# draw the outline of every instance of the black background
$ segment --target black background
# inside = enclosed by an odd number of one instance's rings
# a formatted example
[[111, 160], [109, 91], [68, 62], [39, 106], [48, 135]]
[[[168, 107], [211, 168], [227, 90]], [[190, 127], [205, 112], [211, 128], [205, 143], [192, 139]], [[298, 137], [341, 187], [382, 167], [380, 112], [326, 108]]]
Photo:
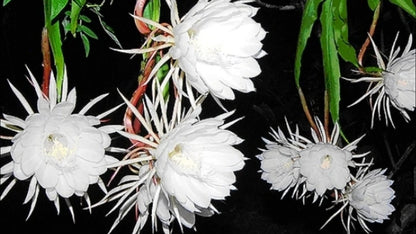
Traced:
[[[247, 94], [237, 93], [236, 100], [224, 103], [228, 109], [236, 109], [235, 117], [245, 116], [245, 118], [230, 128], [246, 141], [237, 147], [249, 158], [244, 169], [237, 173], [236, 190], [224, 201], [212, 202], [221, 213], [209, 218], [197, 218], [196, 226], [199, 233], [343, 233], [343, 228], [337, 216], [322, 232], [318, 229], [335, 210], [325, 211], [330, 205], [302, 204], [287, 197], [281, 200], [281, 193], [269, 190], [270, 186], [260, 179], [259, 163], [255, 156], [264, 145], [260, 137], [268, 137], [269, 127], [283, 126], [285, 115], [293, 127], [297, 123], [304, 135], [309, 136], [309, 128], [301, 108], [293, 77], [293, 64], [302, 13], [301, 9], [286, 11], [261, 7], [256, 18], [269, 33], [263, 41], [265, 50], [269, 54], [261, 59], [262, 75], [253, 79], [257, 92]], [[107, 92], [111, 94], [89, 113], [97, 114], [122, 102], [116, 91], [117, 87], [128, 97], [136, 88], [139, 69], [139, 56], [131, 57], [108, 49], [117, 46], [104, 33], [93, 14], [88, 14], [94, 21], [90, 24], [101, 40], [91, 40], [91, 49], [89, 57], [85, 58], [80, 38], [67, 37], [64, 43], [64, 54], [68, 69], [69, 87], [77, 87], [78, 109], [98, 95]], [[0, 69], [0, 105], [3, 113], [24, 117], [26, 113], [6, 83], [7, 78], [30, 100], [35, 100], [35, 93], [25, 78], [27, 65], [39, 80], [42, 73], [40, 45], [40, 38], [43, 21], [42, 1], [13, 0], [8, 6], [1, 8]], [[57, 216], [54, 206], [41, 190], [36, 208], [29, 220], [25, 221], [30, 205], [22, 205], [28, 186], [28, 182], [18, 182], [12, 190], [0, 203], [0, 233], [41, 233], [45, 234], [60, 233], [107, 233], [115, 218], [115, 214], [104, 217], [114, 204], [94, 208], [91, 215], [81, 208], [85, 206], [78, 197], [70, 198], [75, 209], [76, 224], [73, 224], [65, 204], [61, 200], [61, 214]], [[342, 80], [341, 123], [349, 139], [355, 139], [363, 134], [368, 134], [359, 145], [359, 152], [373, 151], [370, 156], [375, 158], [375, 168], [391, 168], [387, 146], [391, 148], [393, 158], [397, 161], [414, 139], [415, 127], [414, 121], [408, 124], [394, 111], [393, 115], [397, 128], [383, 127], [383, 122], [377, 121], [374, 130], [369, 128], [371, 111], [366, 100], [350, 109], [345, 107], [365, 92], [366, 85], [353, 85]], [[322, 100], [323, 88], [322, 67], [319, 43], [319, 28], [317, 25], [308, 44], [303, 62], [301, 84], [308, 100], [312, 112], [322, 117], [323, 109]], [[115, 29], [115, 33], [124, 48], [138, 48], [143, 41], [130, 16], [135, 2], [115, 0], [111, 7], [108, 3], [102, 8], [105, 22]], [[368, 225], [377, 233], [389, 233], [393, 223], [399, 223], [400, 212], [405, 204], [415, 204], [414, 172], [416, 159], [414, 150], [402, 167], [394, 174], [396, 198], [393, 202], [397, 209], [388, 221], [380, 225]], [[375, 40], [381, 42], [381, 49], [388, 53], [397, 30], [401, 30], [400, 45], [405, 46], [409, 32], [415, 30], [415, 20], [386, 2], [376, 31]], [[349, 1], [350, 39], [357, 51], [365, 39], [372, 15], [365, 1]], [[130, 233], [134, 225], [134, 214], [130, 213], [112, 233]], [[211, 117], [221, 113], [221, 109], [209, 98], [205, 103], [204, 116]], [[89, 191], [92, 201], [98, 201], [103, 195], [97, 185], [92, 185]], [[179, 1], [183, 13], [196, 1]], [[352, 76], [350, 65], [342, 63], [342, 75]], [[112, 123], [120, 123], [123, 110], [112, 115]], [[371, 48], [366, 57], [365, 63], [374, 63]], [[151, 233], [149, 221], [142, 233]], [[415, 233], [415, 229], [407, 228], [401, 233]], [[115, 143], [126, 144], [122, 139], [115, 138]], [[10, 159], [1, 158], [1, 166]], [[180, 232], [175, 221], [174, 233]], [[278, 1], [283, 4], [297, 1]], [[413, 120], [416, 114], [410, 113]], [[10, 144], [2, 140], [1, 144]], [[194, 233], [187, 229], [185, 233]], [[2, 184], [0, 191], [5, 190]]]

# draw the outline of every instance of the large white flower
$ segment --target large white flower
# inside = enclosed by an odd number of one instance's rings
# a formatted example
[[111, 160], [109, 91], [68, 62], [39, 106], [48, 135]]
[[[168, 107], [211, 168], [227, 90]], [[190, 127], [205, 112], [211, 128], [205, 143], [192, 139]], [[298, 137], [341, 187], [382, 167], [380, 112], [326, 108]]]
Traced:
[[400, 47], [394, 48], [399, 35], [397, 32], [386, 66], [377, 47], [373, 41], [372, 42], [377, 59], [378, 66], [382, 71], [379, 77], [364, 77], [356, 80], [350, 79], [346, 79], [352, 82], [370, 82], [370, 83], [367, 93], [349, 106], [352, 106], [364, 99], [365, 97], [377, 94], [377, 96], [372, 113], [372, 125], [373, 127], [376, 110], [378, 114], [379, 119], [381, 119], [381, 108], [383, 111], [385, 116], [386, 125], [390, 122], [394, 128], [393, 120], [391, 116], [390, 106], [391, 106], [400, 111], [406, 122], [410, 121], [410, 117], [406, 111], [414, 111], [416, 106], [416, 84], [415, 77], [416, 72], [415, 68], [416, 60], [416, 49], [411, 49], [412, 43], [412, 35], [410, 34], [407, 44], [400, 57], [399, 54], [401, 50]]
[[[207, 0], [200, 0], [181, 19], [178, 13], [176, 0], [166, 0], [171, 12], [171, 25], [158, 23], [142, 17], [134, 16], [138, 20], [155, 27], [141, 48], [137, 49], [119, 50], [120, 52], [136, 54], [160, 51], [163, 56], [148, 75], [149, 80], [154, 77], [163, 64], [173, 59], [170, 69], [165, 78], [166, 80], [172, 77], [177, 85], [184, 77], [187, 84], [194, 88], [201, 94], [211, 93], [215, 99], [235, 99], [234, 89], [245, 93], [255, 91], [254, 83], [250, 79], [257, 76], [262, 72], [257, 60], [267, 54], [262, 49], [262, 41], [267, 33], [253, 18], [259, 10], [245, 3], [253, 1]], [[165, 54], [165, 49], [169, 49]]]
[[301, 155], [299, 160], [300, 168], [300, 172], [306, 179], [306, 187], [310, 192], [315, 190], [318, 195], [322, 196], [326, 190], [330, 190], [335, 188], [340, 190], [344, 188], [350, 179], [350, 172], [348, 167], [352, 159], [352, 154], [349, 150], [344, 150], [334, 145], [326, 143], [316, 143], [298, 153]]
[[388, 217], [395, 209], [391, 202], [395, 196], [395, 191], [391, 187], [393, 181], [387, 178], [384, 174], [386, 170], [377, 169], [370, 171], [351, 186], [350, 191], [347, 196], [350, 205], [357, 213], [358, 220], [361, 226], [366, 229], [365, 221], [372, 223], [374, 222], [381, 223], [388, 218]]
[[[68, 198], [73, 195], [82, 196], [91, 204], [87, 193], [89, 185], [98, 183], [105, 191], [105, 187], [99, 176], [106, 172], [108, 163], [113, 163], [117, 160], [105, 152], [111, 143], [110, 133], [123, 126], [108, 126], [97, 128], [100, 123], [100, 119], [115, 110], [114, 109], [97, 116], [88, 116], [84, 115], [88, 109], [107, 95], [102, 95], [93, 100], [82, 109], [79, 113], [73, 114], [76, 102], [76, 93], [75, 88], [67, 94], [66, 75], [61, 101], [57, 102], [57, 92], [53, 73], [50, 83], [49, 99], [43, 95], [38, 84], [30, 72], [30, 77], [38, 97], [37, 103], [38, 113], [34, 112], [22, 94], [9, 82], [11, 88], [29, 114], [24, 120], [10, 115], [5, 115], [0, 126], [18, 133], [11, 140], [12, 146], [1, 147], [1, 155], [10, 154], [12, 160], [0, 169], [2, 180], [14, 177], [12, 181], [2, 195], [4, 197], [17, 180], [31, 180], [25, 203], [32, 199], [32, 206], [29, 216], [32, 211], [36, 202], [40, 186], [44, 189], [49, 200], [54, 201], [59, 212], [59, 197], [65, 198], [69, 202]], [[72, 208], [69, 204], [73, 216]]]
[[[114, 223], [113, 228], [122, 220], [129, 210], [134, 207], [138, 208], [139, 218], [136, 222], [135, 231], [141, 231], [150, 213], [153, 229], [157, 229], [157, 218], [161, 221], [164, 232], [169, 234], [171, 221], [177, 219], [180, 227], [195, 228], [195, 215], [204, 216], [210, 216], [217, 212], [212, 204], [212, 200], [223, 200], [230, 195], [230, 190], [235, 189], [233, 185], [236, 180], [234, 172], [243, 168], [245, 159], [242, 153], [232, 146], [242, 142], [241, 138], [225, 128], [236, 121], [224, 125], [225, 119], [234, 112], [226, 113], [213, 118], [199, 119], [201, 108], [199, 104], [194, 107], [186, 114], [182, 113], [181, 108], [182, 97], [179, 92], [174, 102], [171, 116], [168, 121], [168, 105], [160, 95], [159, 90], [163, 90], [164, 86], [152, 89], [153, 96], [151, 99], [146, 96], [143, 102], [144, 107], [143, 116], [124, 96], [123, 98], [141, 123], [145, 132], [143, 136], [122, 131], [118, 132], [124, 136], [139, 143], [124, 159], [111, 166], [118, 167], [128, 165], [134, 174], [123, 177], [118, 186], [113, 189], [98, 203], [94, 206], [118, 199], [118, 201], [111, 211], [119, 208], [119, 215]], [[195, 103], [200, 103], [199, 99]]]
[[261, 41], [265, 36], [266, 33], [260, 25], [251, 18], [257, 14], [257, 9], [240, 1], [232, 2], [228, 0], [200, 0], [182, 19], [180, 23], [173, 27], [174, 44], [169, 52], [173, 59], [178, 60], [179, 66], [186, 74], [187, 81], [202, 94], [209, 92], [215, 96], [222, 99], [234, 99], [233, 89], [243, 92], [255, 91], [255, 87], [250, 79], [260, 74], [261, 70], [256, 58], [262, 57], [265, 53], [262, 49], [262, 45]]
[[221, 200], [230, 195], [230, 189], [235, 188], [231, 185], [236, 181], [234, 171], [242, 169], [244, 165], [242, 153], [232, 146], [243, 142], [240, 138], [230, 131], [220, 127], [224, 124], [224, 116], [199, 120], [194, 116], [182, 122], [166, 135], [162, 137], [158, 147], [150, 152], [156, 159], [155, 168], [163, 190], [168, 194], [174, 196], [183, 207], [192, 212], [196, 211], [200, 208], [208, 208], [211, 204], [212, 199]]

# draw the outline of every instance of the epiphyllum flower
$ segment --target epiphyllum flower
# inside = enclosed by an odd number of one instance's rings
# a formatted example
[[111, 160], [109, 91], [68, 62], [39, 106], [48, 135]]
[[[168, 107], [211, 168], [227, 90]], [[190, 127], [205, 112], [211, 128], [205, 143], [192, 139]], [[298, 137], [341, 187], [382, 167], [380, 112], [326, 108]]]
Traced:
[[246, 93], [256, 90], [250, 78], [260, 75], [261, 69], [256, 59], [260, 58], [266, 54], [262, 49], [261, 40], [265, 37], [266, 33], [259, 23], [251, 19], [257, 14], [257, 9], [244, 3], [249, 1], [211, 0], [199, 0], [195, 6], [181, 19], [179, 19], [176, 2], [175, 0], [166, 0], [171, 10], [171, 25], [162, 24], [137, 16], [133, 17], [156, 28], [150, 35], [140, 49], [118, 50], [127, 53], [146, 53], [171, 48], [154, 67], [149, 77], [153, 77], [163, 64], [172, 59], [177, 60], [172, 63], [171, 69], [166, 78], [173, 77], [175, 83], [183, 77], [179, 72], [179, 68], [184, 72], [186, 82], [202, 94], [211, 93], [214, 98], [234, 100], [235, 96], [233, 89]]
[[388, 179], [384, 174], [386, 170], [376, 169], [378, 170], [373, 170], [364, 175], [355, 183], [351, 187], [347, 197], [349, 201], [350, 207], [356, 211], [359, 224], [367, 231], [371, 230], [366, 226], [365, 221], [372, 223], [375, 222], [382, 223], [395, 209], [391, 202], [395, 196], [395, 191], [390, 187], [394, 181]]
[[[136, 108], [124, 97], [123, 98], [147, 132], [142, 136], [120, 131], [121, 135], [139, 142], [136, 148], [129, 153], [125, 159], [113, 165], [114, 167], [129, 166], [134, 174], [123, 177], [119, 185], [112, 190], [96, 205], [100, 205], [118, 199], [117, 203], [110, 212], [119, 208], [119, 214], [113, 225], [112, 229], [122, 220], [131, 208], [136, 207], [138, 215], [134, 232], [142, 230], [150, 212], [152, 220], [152, 228], [157, 229], [156, 217], [162, 222], [162, 227], [165, 233], [169, 233], [169, 228], [172, 220], [177, 219], [181, 227], [193, 228], [195, 224], [195, 215], [210, 216], [217, 210], [211, 205], [212, 200], [224, 200], [234, 188], [233, 184], [236, 180], [234, 171], [242, 169], [245, 159], [242, 153], [232, 146], [241, 143], [241, 139], [226, 128], [235, 121], [224, 125], [224, 119], [232, 114], [231, 112], [213, 118], [199, 119], [201, 108], [197, 101], [194, 109], [184, 116], [181, 112], [182, 97], [179, 92], [175, 100], [172, 116], [168, 121], [167, 112], [168, 107], [160, 93], [154, 94], [155, 90], [163, 90], [164, 86], [153, 90], [152, 102], [146, 95], [144, 102], [144, 115], [140, 114]], [[151, 203], [151, 211], [148, 209]]]
[[372, 121], [371, 126], [373, 126], [375, 113], [377, 110], [379, 119], [381, 119], [381, 109], [383, 109], [384, 114], [386, 117], [386, 125], [390, 122], [394, 128], [393, 120], [391, 116], [390, 105], [400, 111], [406, 122], [410, 121], [410, 117], [406, 111], [415, 111], [415, 106], [416, 98], [415, 94], [416, 90], [415, 76], [416, 72], [415, 68], [416, 60], [416, 49], [411, 50], [412, 40], [412, 35], [410, 34], [408, 42], [400, 57], [399, 54], [401, 50], [399, 46], [396, 50], [395, 46], [398, 36], [397, 32], [386, 66], [374, 42], [372, 41], [373, 46], [377, 59], [378, 66], [382, 69], [381, 77], [364, 77], [356, 80], [350, 79], [346, 79], [352, 82], [371, 82], [367, 93], [349, 106], [355, 105], [366, 97], [376, 94], [378, 95], [372, 112]]
[[111, 140], [108, 134], [122, 128], [122, 126], [109, 126], [97, 128], [95, 126], [100, 124], [100, 119], [114, 111], [117, 107], [97, 116], [88, 116], [84, 115], [88, 109], [107, 95], [102, 95], [89, 102], [78, 114], [72, 114], [76, 103], [76, 92], [74, 88], [67, 95], [67, 78], [65, 73], [62, 100], [58, 102], [56, 84], [52, 73], [49, 90], [49, 99], [44, 96], [35, 78], [29, 71], [30, 77], [38, 97], [37, 103], [38, 113], [34, 112], [22, 94], [9, 82], [11, 88], [29, 114], [24, 120], [14, 116], [5, 115], [1, 122], [2, 127], [18, 133], [14, 137], [10, 137], [13, 145], [1, 147], [1, 155], [10, 154], [12, 161], [0, 168], [1, 182], [5, 182], [8, 178], [13, 178], [2, 194], [2, 199], [18, 180], [30, 180], [29, 189], [24, 203], [32, 200], [30, 215], [34, 208], [37, 200], [40, 187], [44, 188], [48, 199], [54, 202], [59, 214], [59, 197], [65, 198], [74, 220], [74, 213], [68, 198], [74, 195], [84, 197], [90, 206], [90, 201], [87, 192], [89, 185], [98, 183], [105, 192], [105, 187], [99, 176], [106, 172], [108, 164], [118, 160], [105, 154], [105, 150], [110, 146]]
[[328, 143], [316, 143], [298, 153], [301, 155], [299, 160], [300, 168], [300, 173], [307, 178], [306, 181], [306, 186], [307, 190], [311, 191], [315, 190], [318, 195], [322, 196], [326, 190], [330, 190], [335, 188], [340, 190], [344, 188], [350, 179], [350, 172], [348, 167], [349, 163], [351, 165], [352, 154], [350, 151], [344, 150], [335, 145]]
[[262, 173], [261, 178], [271, 184], [271, 189], [281, 191], [285, 191], [282, 196], [282, 197], [286, 194], [289, 189], [293, 187], [298, 183], [299, 175], [300, 175], [299, 170], [298, 153], [296, 150], [286, 147], [280, 145], [274, 142], [264, 139], [266, 143], [266, 149], [260, 154], [256, 156], [261, 162], [261, 167]]
[[387, 178], [384, 174], [386, 170], [377, 169], [368, 171], [369, 167], [359, 169], [356, 176], [353, 181], [349, 182], [347, 187], [341, 198], [335, 202], [343, 204], [326, 222], [322, 227], [329, 223], [336, 215], [340, 214], [342, 219], [343, 217], [342, 211], [347, 211], [347, 221], [344, 227], [349, 234], [350, 232], [350, 228], [353, 221], [357, 221], [367, 234], [368, 233], [372, 232], [366, 224], [366, 222], [375, 223], [373, 222], [381, 223], [385, 220], [389, 219], [389, 217], [395, 209], [391, 202], [395, 196], [395, 192], [391, 187], [393, 181]]
[[265, 53], [262, 49], [262, 45], [261, 41], [265, 36], [266, 33], [260, 25], [251, 18], [257, 14], [257, 8], [247, 5], [240, 1], [232, 2], [228, 0], [200, 0], [182, 19], [180, 23], [173, 27], [174, 44], [169, 52], [173, 59], [178, 60], [179, 67], [184, 71], [188, 82], [202, 94], [209, 92], [216, 97], [223, 99], [234, 99], [233, 89], [243, 92], [248, 92], [255, 91], [254, 85], [250, 79], [260, 74], [261, 70], [256, 58], [262, 57]]
[[[297, 199], [304, 198], [307, 191], [314, 192], [314, 203], [319, 196], [323, 198], [324, 193], [328, 190], [333, 190], [336, 194], [345, 187], [350, 180], [350, 174], [349, 167], [360, 166], [364, 165], [353, 161], [352, 159], [363, 157], [369, 153], [359, 154], [354, 154], [352, 151], [357, 148], [357, 144], [364, 136], [361, 137], [342, 148], [337, 146], [339, 135], [339, 129], [338, 124], [335, 125], [330, 138], [327, 137], [323, 126], [319, 119], [315, 118], [318, 127], [319, 133], [311, 130], [313, 141], [301, 136], [297, 126], [294, 132], [292, 131], [286, 119], [286, 124], [290, 137], [286, 137], [279, 127], [278, 132], [272, 130], [271, 135], [275, 141], [266, 140], [266, 149], [257, 157], [261, 160], [262, 178], [272, 185], [272, 189], [284, 192], [283, 196], [287, 193], [289, 189], [294, 188], [293, 194]], [[303, 191], [299, 192], [300, 187]]]

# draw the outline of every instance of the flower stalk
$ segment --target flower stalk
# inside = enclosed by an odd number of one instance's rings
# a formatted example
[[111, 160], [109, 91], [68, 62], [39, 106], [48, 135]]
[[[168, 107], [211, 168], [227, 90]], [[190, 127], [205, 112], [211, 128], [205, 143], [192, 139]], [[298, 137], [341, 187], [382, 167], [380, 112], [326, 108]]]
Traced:
[[51, 68], [51, 56], [50, 51], [49, 40], [48, 31], [46, 27], [44, 27], [42, 31], [41, 46], [42, 53], [43, 59], [43, 74], [42, 91], [45, 96], [48, 97]]
[[[298, 93], [300, 98], [301, 104], [306, 117], [313, 130], [314, 130], [318, 137], [320, 137], [318, 128], [310, 113], [305, 97], [301, 88], [299, 86], [298, 91]], [[321, 138], [320, 140], [322, 140]]]
[[363, 58], [368, 47], [371, 41], [370, 38], [372, 38], [374, 34], [377, 24], [380, 14], [381, 2], [381, 0], [375, 9], [372, 22], [368, 33], [369, 35], [366, 39], [361, 48], [357, 57], [360, 72], [364, 72], [362, 62]]

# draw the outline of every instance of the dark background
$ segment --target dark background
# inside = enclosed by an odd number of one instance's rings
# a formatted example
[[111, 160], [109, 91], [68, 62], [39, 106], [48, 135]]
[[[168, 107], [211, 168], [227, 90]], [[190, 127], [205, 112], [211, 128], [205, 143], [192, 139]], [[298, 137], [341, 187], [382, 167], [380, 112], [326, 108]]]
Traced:
[[[269, 189], [270, 185], [260, 179], [259, 162], [255, 157], [264, 146], [261, 137], [268, 137], [269, 127], [284, 126], [284, 117], [287, 117], [292, 126], [298, 124], [303, 135], [309, 136], [309, 127], [303, 114], [293, 79], [293, 66], [302, 12], [302, 8], [286, 11], [261, 7], [256, 18], [269, 33], [263, 41], [265, 50], [269, 54], [259, 61], [263, 71], [261, 75], [253, 79], [258, 92], [246, 94], [238, 93], [235, 101], [223, 103], [229, 109], [236, 109], [235, 117], [246, 116], [230, 129], [246, 140], [237, 147], [249, 158], [244, 169], [237, 173], [236, 190], [224, 201], [212, 202], [221, 213], [209, 218], [197, 218], [196, 226], [199, 233], [343, 233], [343, 228], [338, 216], [324, 230], [318, 229], [335, 210], [325, 211], [331, 204], [325, 203], [320, 207], [316, 204], [303, 204], [287, 197], [281, 200], [281, 193]], [[25, 78], [27, 65], [41, 83], [42, 74], [40, 44], [41, 31], [43, 24], [42, 1], [13, 0], [7, 7], [1, 7], [0, 42], [0, 106], [3, 113], [24, 117], [26, 113], [6, 83], [7, 78], [30, 100], [35, 100], [35, 93]], [[67, 37], [63, 44], [69, 79], [69, 87], [77, 87], [78, 109], [91, 99], [108, 91], [110, 95], [89, 113], [97, 114], [122, 102], [116, 91], [118, 87], [126, 96], [130, 96], [136, 87], [139, 70], [139, 56], [131, 57], [108, 49], [117, 46], [105, 34], [92, 14], [85, 13], [94, 20], [90, 25], [98, 35], [100, 40], [91, 40], [91, 49], [89, 57], [85, 58], [80, 38]], [[70, 198], [75, 209], [76, 224], [73, 224], [65, 204], [61, 199], [61, 214], [57, 215], [53, 203], [48, 200], [43, 191], [40, 192], [36, 208], [29, 220], [25, 221], [30, 206], [22, 204], [27, 192], [28, 183], [20, 181], [0, 203], [0, 223], [1, 233], [78, 233], [107, 233], [115, 218], [115, 214], [104, 217], [114, 203], [93, 209], [92, 215], [81, 208], [86, 205], [77, 197]], [[395, 129], [383, 126], [384, 122], [376, 121], [375, 128], [370, 130], [370, 119], [371, 111], [366, 100], [351, 108], [345, 108], [365, 92], [366, 85], [353, 85], [341, 80], [342, 89], [341, 112], [341, 123], [347, 136], [351, 139], [367, 134], [359, 145], [358, 152], [372, 151], [371, 155], [375, 160], [375, 168], [389, 168], [387, 173], [391, 172], [392, 165], [389, 158], [398, 161], [408, 147], [415, 142], [415, 127], [414, 120], [407, 125], [394, 109]], [[402, 226], [402, 233], [416, 233], [414, 229], [401, 222], [399, 217], [408, 217], [405, 207], [415, 206], [415, 191], [414, 184], [416, 159], [414, 149], [403, 165], [393, 175], [396, 198], [392, 201], [397, 210], [392, 214], [391, 219], [380, 225], [369, 225], [375, 233], [392, 233], [392, 227]], [[303, 62], [301, 83], [312, 112], [322, 118], [323, 108], [323, 82], [321, 56], [319, 44], [319, 26], [316, 26], [308, 45]], [[133, 9], [135, 1], [115, 0], [111, 6], [107, 3], [102, 10], [105, 22], [112, 27], [124, 48], [138, 48], [143, 41], [129, 14]], [[415, 32], [415, 21], [387, 2], [383, 5], [382, 14], [374, 38], [379, 44], [381, 50], [388, 53], [396, 32], [401, 31], [399, 44], [404, 47], [410, 32]], [[365, 39], [372, 15], [365, 1], [349, 1], [350, 42], [358, 50]], [[134, 214], [130, 213], [112, 233], [130, 233], [134, 225]], [[211, 117], [221, 113], [221, 109], [209, 98], [205, 103], [203, 115]], [[97, 185], [92, 185], [88, 193], [93, 201], [98, 201], [103, 195]], [[179, 2], [182, 14], [196, 1], [184, 0]], [[342, 63], [343, 76], [353, 76], [351, 65]], [[112, 123], [120, 123], [123, 110], [112, 115]], [[365, 63], [373, 63], [372, 50], [368, 50]], [[283, 4], [301, 3], [301, 1], [266, 1]], [[142, 233], [151, 233], [149, 221]], [[176, 220], [173, 225], [175, 233], [180, 233]], [[115, 138], [115, 144], [126, 144], [122, 139]], [[0, 158], [1, 166], [10, 158]], [[187, 229], [185, 233], [194, 233]], [[410, 116], [415, 120], [415, 113]], [[358, 226], [358, 233], [363, 233]], [[1, 141], [8, 146], [9, 142]], [[2, 184], [0, 191], [5, 190]]]

